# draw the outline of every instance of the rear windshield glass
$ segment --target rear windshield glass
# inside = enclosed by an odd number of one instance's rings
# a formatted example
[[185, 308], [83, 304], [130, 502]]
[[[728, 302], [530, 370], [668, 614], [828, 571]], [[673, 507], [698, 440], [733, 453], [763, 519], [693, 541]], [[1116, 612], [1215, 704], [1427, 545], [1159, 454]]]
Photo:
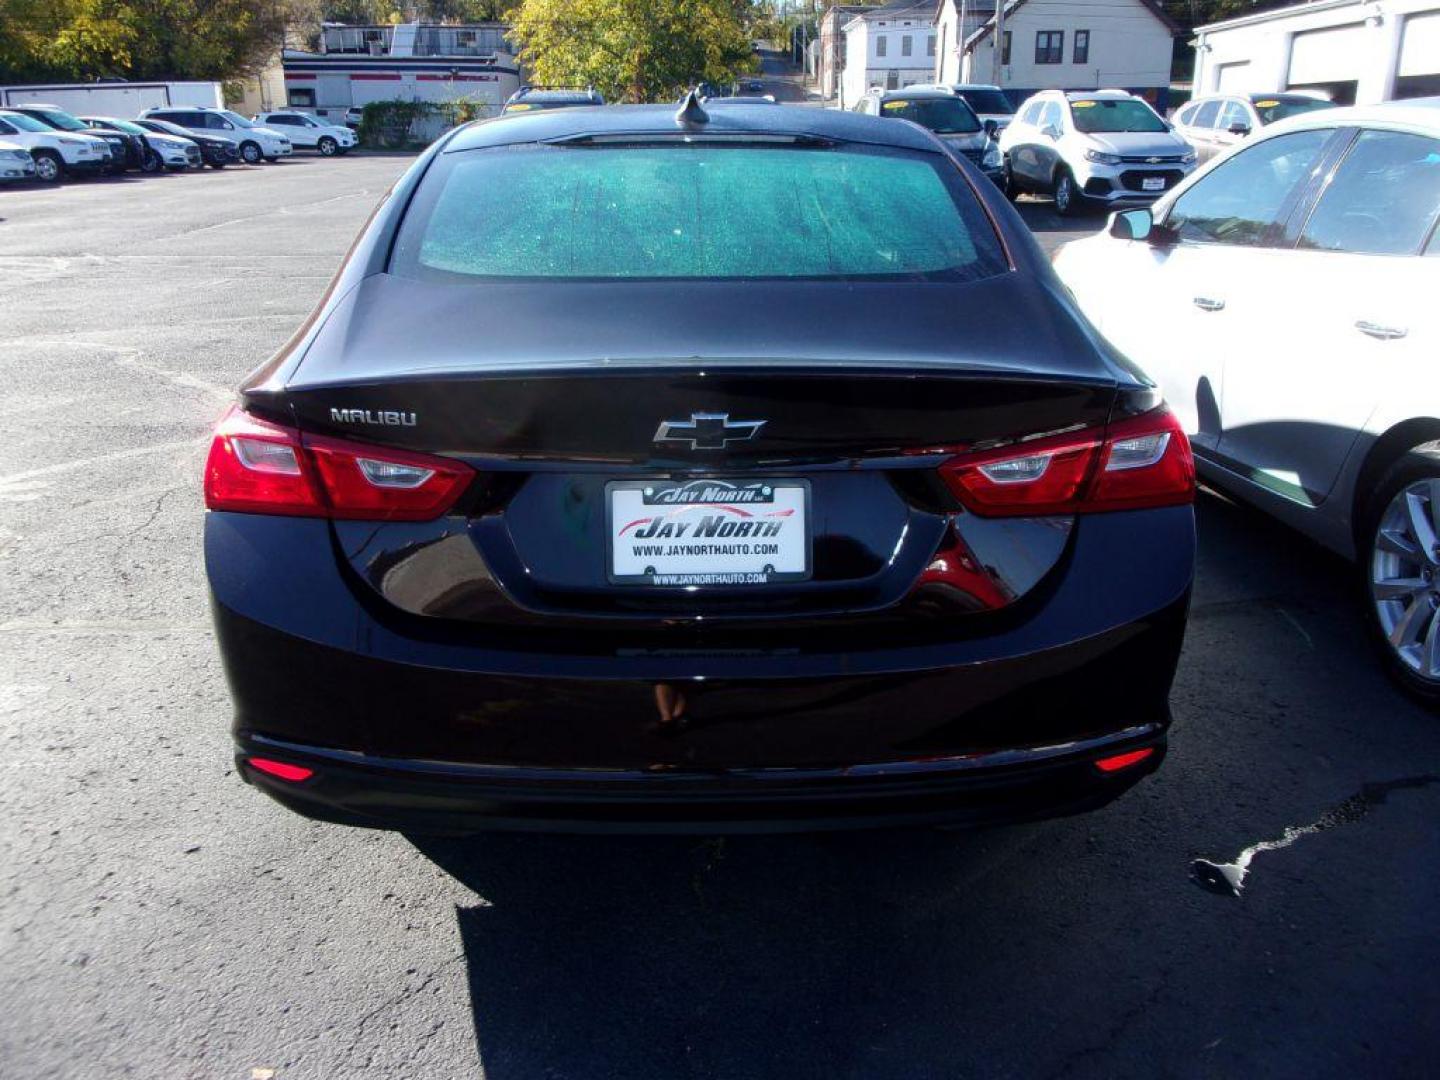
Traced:
[[401, 274], [444, 279], [603, 279], [909, 278], [967, 280], [1001, 273], [1007, 265], [988, 218], [952, 163], [939, 154], [780, 146], [675, 144], [666, 145], [498, 148], [443, 155], [426, 176], [400, 229], [392, 269]]
[[975, 114], [965, 102], [958, 98], [920, 98], [916, 99], [883, 99], [880, 105], [881, 116], [910, 120], [939, 134], [971, 133], [978, 132], [982, 126]]
[[1155, 112], [1142, 102], [1134, 99], [1091, 99], [1087, 100], [1071, 100], [1070, 107], [1075, 128], [1082, 133], [1131, 132], [1160, 132], [1168, 130], [1164, 123]]
[[1005, 115], [1011, 115], [1015, 112], [1007, 96], [999, 90], [982, 90], [963, 90], [958, 93], [977, 113], [983, 113]]
[[1291, 116], [1322, 109], [1334, 108], [1335, 104], [1324, 99], [1302, 98], [1259, 98], [1251, 102], [1263, 126]]

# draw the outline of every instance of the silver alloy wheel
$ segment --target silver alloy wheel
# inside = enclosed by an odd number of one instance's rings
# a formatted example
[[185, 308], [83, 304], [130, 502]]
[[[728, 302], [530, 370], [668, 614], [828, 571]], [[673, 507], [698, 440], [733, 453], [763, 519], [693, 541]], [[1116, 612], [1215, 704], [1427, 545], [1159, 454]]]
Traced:
[[240, 149], [241, 157], [246, 163], [251, 165], [258, 164], [263, 156], [259, 145], [253, 142], [244, 142]]
[[338, 144], [335, 139], [327, 136], [320, 139], [318, 143], [318, 149], [321, 155], [326, 156], [332, 156], [338, 151]]
[[44, 182], [52, 182], [59, 178], [60, 172], [60, 166], [56, 159], [47, 154], [36, 154], [35, 161], [37, 178]]
[[1054, 199], [1057, 211], [1062, 214], [1066, 213], [1069, 209], [1073, 193], [1072, 188], [1073, 184], [1068, 173], [1062, 173], [1057, 179], [1054, 192]]
[[1403, 665], [1424, 679], [1440, 681], [1440, 570], [1440, 478], [1428, 478], [1411, 483], [1398, 492], [1381, 515], [1371, 554], [1371, 591], [1381, 629]]

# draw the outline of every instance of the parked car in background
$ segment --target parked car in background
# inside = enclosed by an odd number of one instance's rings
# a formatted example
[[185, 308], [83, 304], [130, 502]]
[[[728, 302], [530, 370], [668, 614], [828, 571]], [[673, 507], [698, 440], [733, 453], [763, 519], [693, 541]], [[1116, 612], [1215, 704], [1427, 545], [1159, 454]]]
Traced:
[[1143, 100], [1121, 90], [1070, 92], [1056, 90], [1037, 93], [1024, 102], [1000, 138], [1008, 190], [1013, 196], [1025, 192], [1052, 195], [1059, 214], [1072, 215], [1091, 207], [1149, 204], [1182, 181], [1196, 167], [1197, 153]]
[[36, 175], [34, 159], [28, 149], [15, 142], [0, 138], [0, 181], [14, 181], [34, 179]]
[[198, 148], [204, 164], [216, 169], [223, 169], [226, 165], [241, 162], [239, 149], [234, 141], [218, 134], [203, 133], [185, 128], [165, 120], [154, 118], [141, 118], [132, 122], [146, 131], [186, 140]]
[[707, 110], [687, 105], [551, 111], [455, 128], [400, 178], [357, 238], [325, 299], [287, 346], [246, 380], [214, 435], [205, 471], [205, 553], [217, 639], [230, 685], [239, 777], [293, 809], [325, 820], [410, 830], [803, 828], [1024, 818], [1076, 812], [1111, 801], [1161, 764], [1194, 569], [1193, 465], [1187, 443], [1153, 385], [1091, 329], [998, 189], [969, 181], [932, 134], [914, 125], [785, 104]]
[[109, 145], [111, 157], [106, 169], [115, 172], [143, 168], [148, 151], [143, 139], [107, 129], [92, 127], [58, 106], [39, 103], [26, 103], [21, 105], [7, 106], [8, 110], [26, 115], [54, 130], [71, 135], [82, 135], [100, 138]]
[[912, 85], [906, 89], [938, 89], [947, 90], [962, 98], [983, 122], [993, 122], [995, 132], [1004, 131], [1016, 112], [1007, 95], [998, 86], [987, 84], [949, 83]]
[[164, 120], [178, 125], [197, 134], [220, 135], [234, 141], [238, 148], [240, 159], [247, 164], [257, 164], [263, 160], [273, 162], [293, 152], [293, 145], [288, 137], [280, 132], [247, 119], [230, 110], [199, 107], [155, 107], [144, 111], [139, 118]]
[[0, 110], [0, 137], [29, 150], [35, 163], [37, 180], [48, 183], [58, 182], [65, 175], [98, 175], [109, 168], [112, 157], [111, 145], [103, 139], [89, 135], [63, 133], [27, 115], [7, 110]]
[[1332, 102], [1311, 95], [1289, 92], [1286, 93], [1222, 95], [1198, 98], [1181, 108], [1174, 116], [1175, 130], [1195, 148], [1202, 164], [1233, 146], [1262, 127], [1293, 115], [1336, 107]]
[[604, 105], [604, 98], [596, 91], [589, 88], [576, 88], [524, 85], [509, 96], [501, 110], [502, 115], [539, 110]]
[[173, 171], [181, 170], [191, 167], [200, 167], [203, 163], [199, 148], [193, 141], [166, 134], [148, 131], [134, 122], [110, 117], [89, 116], [80, 118], [92, 127], [137, 135], [145, 141], [149, 152], [142, 171], [153, 172], [163, 168]]
[[357, 145], [358, 141], [354, 131], [347, 127], [324, 123], [307, 114], [295, 111], [274, 111], [257, 114], [253, 120], [266, 127], [283, 131], [295, 148], [316, 149], [323, 157], [347, 153]]
[[1000, 148], [993, 136], [994, 124], [985, 125], [965, 101], [948, 89], [923, 89], [912, 87], [902, 90], [871, 90], [852, 107], [853, 112], [889, 119], [908, 120], [930, 130], [953, 151], [969, 160], [999, 186], [1004, 186], [1004, 173]]
[[1421, 101], [1307, 112], [1264, 129], [1153, 207], [1116, 215], [1106, 233], [1065, 246], [1054, 265], [1082, 307], [1109, 339], [1158, 382], [1192, 439], [1203, 475], [1358, 563], [1369, 625], [1389, 669], [1413, 694], [1440, 705], [1440, 359], [1440, 97]]

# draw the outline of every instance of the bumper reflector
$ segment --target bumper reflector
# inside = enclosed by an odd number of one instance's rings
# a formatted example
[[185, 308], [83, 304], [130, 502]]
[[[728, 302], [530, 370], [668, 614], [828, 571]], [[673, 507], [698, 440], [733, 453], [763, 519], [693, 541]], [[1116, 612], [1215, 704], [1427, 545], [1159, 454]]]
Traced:
[[1152, 756], [1155, 748], [1151, 747], [1099, 759], [1094, 763], [1103, 772], [1109, 773], [1119, 771], [1137, 764]]
[[255, 769], [283, 780], [294, 782], [305, 781], [315, 774], [310, 768], [264, 758], [250, 757], [247, 762]]

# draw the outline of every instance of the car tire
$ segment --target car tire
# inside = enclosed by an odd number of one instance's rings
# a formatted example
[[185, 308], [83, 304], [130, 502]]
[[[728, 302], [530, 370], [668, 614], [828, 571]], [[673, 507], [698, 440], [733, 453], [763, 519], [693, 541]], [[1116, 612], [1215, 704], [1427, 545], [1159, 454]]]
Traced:
[[1061, 168], [1056, 174], [1053, 187], [1053, 193], [1056, 212], [1062, 217], [1076, 217], [1084, 211], [1084, 200], [1075, 184], [1073, 176], [1068, 168]]
[[54, 151], [46, 150], [35, 150], [32, 155], [36, 166], [36, 177], [40, 182], [49, 184], [58, 183], [62, 178], [64, 171], [63, 161]]
[[1003, 175], [1004, 179], [1003, 190], [1006, 198], [1012, 202], [1017, 201], [1021, 194], [1021, 190], [1016, 181], [1008, 156], [1004, 162], [1004, 168]]
[[153, 150], [147, 150], [140, 166], [140, 172], [148, 174], [152, 174], [161, 170], [163, 166], [163, 162], [158, 153]]
[[1384, 473], [1360, 514], [1361, 527], [1357, 555], [1362, 600], [1370, 636], [1390, 677], [1405, 691], [1433, 709], [1440, 709], [1440, 441], [1414, 447]]
[[264, 155], [259, 144], [252, 141], [247, 141], [242, 143], [239, 149], [241, 158], [245, 164], [254, 165], [259, 163], [262, 159]]
[[319, 139], [317, 145], [317, 150], [323, 156], [334, 156], [339, 150], [339, 146], [337, 142], [333, 137], [326, 136]]

